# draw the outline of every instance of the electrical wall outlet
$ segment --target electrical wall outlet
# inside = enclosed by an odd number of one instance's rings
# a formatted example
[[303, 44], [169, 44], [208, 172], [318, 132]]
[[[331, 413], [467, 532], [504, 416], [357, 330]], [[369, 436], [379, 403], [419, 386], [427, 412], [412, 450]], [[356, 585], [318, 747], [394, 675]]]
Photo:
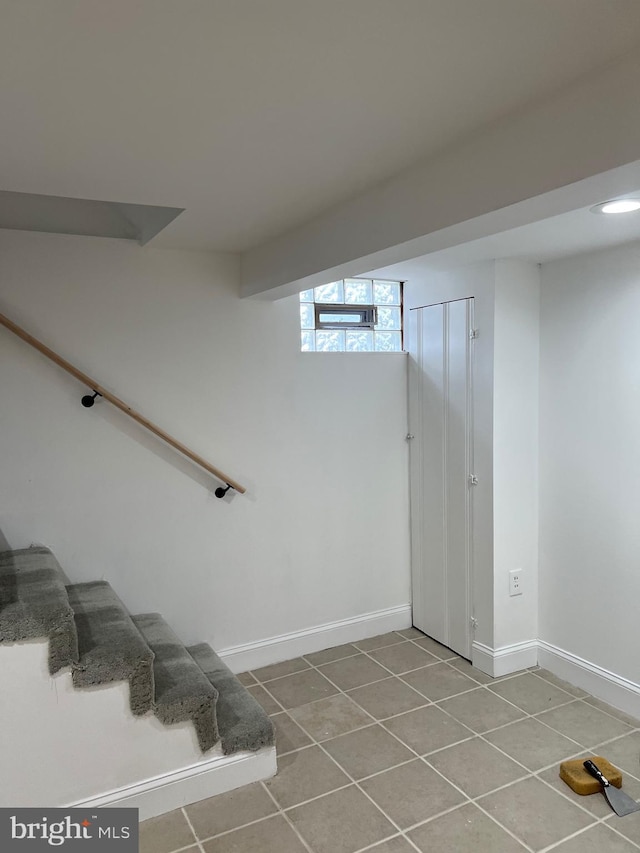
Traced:
[[516, 596], [521, 595], [523, 591], [522, 587], [523, 577], [522, 579], [523, 572], [519, 569], [516, 569], [509, 571], [509, 596]]

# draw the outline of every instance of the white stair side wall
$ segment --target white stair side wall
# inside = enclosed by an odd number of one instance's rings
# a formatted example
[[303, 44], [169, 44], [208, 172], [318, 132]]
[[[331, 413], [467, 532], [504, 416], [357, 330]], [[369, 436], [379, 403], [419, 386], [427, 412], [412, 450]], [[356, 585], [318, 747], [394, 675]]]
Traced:
[[[127, 797], [126, 790], [134, 788], [141, 808], [141, 819], [173, 809], [185, 803], [185, 790], [189, 790], [188, 801], [195, 801], [253, 781], [256, 772], [261, 778], [275, 773], [275, 763], [241, 762], [247, 773], [233, 771], [227, 788], [213, 781], [214, 771], [228, 764], [238, 765], [238, 756], [223, 756], [219, 744], [203, 755], [198, 746], [194, 727], [188, 722], [165, 726], [152, 715], [134, 717], [129, 710], [129, 688], [126, 682], [90, 688], [74, 689], [69, 669], [50, 677], [47, 664], [48, 642], [39, 640], [0, 646], [0, 664], [4, 680], [0, 701], [0, 750], [4, 767], [12, 770], [0, 778], [0, 807], [65, 807], [87, 801], [114, 804]], [[142, 796], [145, 792], [162, 790], [162, 797]]]

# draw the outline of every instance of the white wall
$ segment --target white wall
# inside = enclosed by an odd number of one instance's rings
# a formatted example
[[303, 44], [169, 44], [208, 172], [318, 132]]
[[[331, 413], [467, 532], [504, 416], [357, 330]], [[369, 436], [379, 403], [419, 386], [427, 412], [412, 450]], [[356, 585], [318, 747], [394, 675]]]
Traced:
[[219, 650], [406, 604], [410, 601], [405, 356], [390, 354], [300, 354], [297, 296], [271, 304], [238, 298], [238, 264], [232, 256], [144, 248], [122, 241], [0, 231], [0, 310], [168, 431], [248, 487], [248, 493], [223, 502], [213, 497], [214, 482], [104, 402], [87, 411], [79, 403], [87, 389], [0, 327], [0, 532], [9, 548], [19, 548], [34, 542], [50, 546], [73, 581], [106, 577], [132, 612], [160, 610], [185, 642], [207, 641]]
[[543, 265], [542, 274], [541, 329], [540, 467], [540, 639], [633, 682], [640, 683], [638, 604], [640, 600], [640, 534], [638, 488], [640, 481], [640, 335], [637, 328], [640, 315], [640, 244]]
[[[536, 641], [538, 634], [538, 443], [540, 272], [536, 264], [517, 260], [497, 260], [495, 267], [496, 272], [495, 291], [493, 422], [494, 460], [494, 649], [518, 643]], [[513, 569], [522, 569], [522, 596], [509, 596], [508, 572]]]

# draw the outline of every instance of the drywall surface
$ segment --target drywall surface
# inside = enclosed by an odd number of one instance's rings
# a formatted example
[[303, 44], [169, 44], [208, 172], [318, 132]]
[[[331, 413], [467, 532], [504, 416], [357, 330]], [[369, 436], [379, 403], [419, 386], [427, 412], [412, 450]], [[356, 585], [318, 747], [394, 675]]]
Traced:
[[[407, 311], [437, 302], [474, 297], [474, 324], [478, 331], [478, 336], [474, 343], [474, 378], [473, 407], [475, 446], [475, 472], [478, 477], [478, 485], [474, 487], [473, 517], [472, 596], [474, 605], [473, 615], [477, 620], [475, 639], [489, 646], [493, 645], [493, 388], [493, 377], [495, 264], [491, 261], [446, 272], [434, 272], [420, 280], [409, 280], [405, 286], [405, 307]], [[420, 571], [421, 567], [414, 565], [413, 570]]]
[[104, 401], [87, 410], [79, 404], [87, 389], [0, 327], [0, 545], [16, 549], [36, 542], [50, 546], [72, 581], [107, 578], [131, 612], [160, 611], [184, 642], [205, 641], [220, 650], [407, 604], [410, 600], [406, 426], [406, 356], [401, 354], [309, 354], [299, 352], [298, 297], [270, 303], [240, 299], [237, 260], [227, 255], [142, 248], [123, 241], [0, 231], [0, 310], [171, 434], [247, 487], [247, 495], [217, 500], [212, 493], [218, 484]]
[[542, 267], [540, 439], [540, 639], [619, 676], [640, 684], [638, 603], [640, 599], [638, 496], [640, 477], [640, 343], [637, 320], [640, 315], [640, 244], [548, 264]]
[[[293, 230], [244, 253], [242, 265], [243, 294], [285, 295], [288, 286], [304, 289], [326, 280], [361, 274], [365, 270], [376, 269], [594, 203], [599, 198], [612, 198], [636, 184], [640, 121], [634, 93], [640, 84], [640, 59], [634, 50], [617, 62], [580, 78], [551, 97], [509, 114], [423, 162], [333, 208]], [[631, 164], [634, 180], [620, 184], [617, 170]]]
[[[538, 439], [540, 272], [536, 264], [517, 260], [497, 260], [496, 264], [494, 342], [493, 434], [494, 444], [494, 649], [537, 639], [538, 579]], [[509, 570], [522, 570], [522, 595], [509, 595]]]

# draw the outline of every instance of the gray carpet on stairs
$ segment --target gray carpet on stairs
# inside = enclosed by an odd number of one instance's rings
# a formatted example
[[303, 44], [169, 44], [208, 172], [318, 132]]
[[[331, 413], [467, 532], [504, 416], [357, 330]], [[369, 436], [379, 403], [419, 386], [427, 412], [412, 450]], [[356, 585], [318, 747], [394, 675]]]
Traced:
[[78, 649], [73, 611], [68, 601], [61, 569], [52, 553], [44, 546], [0, 553], [0, 642], [14, 642], [30, 639], [49, 637], [49, 671], [53, 675], [62, 668], [78, 660]]
[[78, 687], [86, 687], [124, 680], [128, 681], [130, 686], [130, 706], [133, 714], [142, 715], [151, 709], [154, 695], [153, 654], [137, 629], [123, 605], [106, 581], [75, 584], [67, 587], [69, 602], [74, 612], [78, 641], [79, 661], [72, 671], [73, 684]]
[[0, 643], [11, 643], [39, 638], [49, 638], [49, 668], [52, 675], [69, 665], [74, 686], [82, 688], [122, 681], [129, 681], [131, 712], [138, 716], [152, 710], [161, 722], [168, 724], [191, 720], [194, 725], [200, 747], [204, 753], [220, 739], [225, 755], [246, 750], [254, 751], [274, 743], [273, 725], [264, 710], [207, 644], [202, 644], [186, 649], [159, 614], [147, 614], [131, 617], [106, 580], [65, 586], [64, 575], [53, 554], [44, 546], [0, 553]]
[[200, 747], [204, 753], [218, 741], [218, 728], [216, 714], [216, 703], [218, 699], [218, 692], [162, 617], [156, 613], [132, 616], [134, 623], [155, 655], [154, 665], [155, 693], [154, 712], [163, 723], [169, 724], [191, 720], [195, 727]]
[[210, 647], [205, 643], [188, 647], [189, 653], [219, 693], [217, 709], [218, 725], [223, 751], [226, 755], [245, 750], [255, 751], [264, 746], [273, 746], [275, 739], [273, 724], [262, 707]]

